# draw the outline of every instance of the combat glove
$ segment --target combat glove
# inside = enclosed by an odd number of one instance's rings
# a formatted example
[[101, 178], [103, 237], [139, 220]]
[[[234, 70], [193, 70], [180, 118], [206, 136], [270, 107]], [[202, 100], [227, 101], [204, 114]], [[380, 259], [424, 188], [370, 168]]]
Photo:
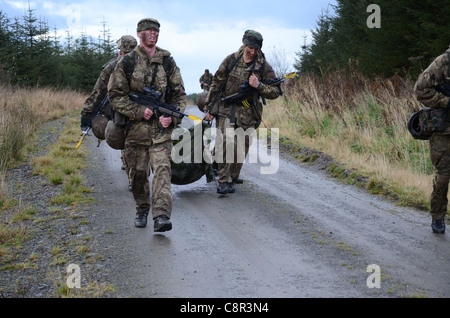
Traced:
[[80, 125], [82, 129], [85, 128], [91, 128], [92, 126], [92, 113], [84, 112], [82, 112], [81, 115], [81, 125]]

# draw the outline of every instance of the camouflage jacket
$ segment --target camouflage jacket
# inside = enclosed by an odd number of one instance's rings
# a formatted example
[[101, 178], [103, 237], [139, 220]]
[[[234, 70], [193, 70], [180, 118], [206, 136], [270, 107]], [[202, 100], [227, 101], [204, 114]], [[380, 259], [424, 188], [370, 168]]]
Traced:
[[107, 94], [107, 86], [111, 75], [114, 70], [117, 63], [120, 57], [112, 60], [105, 64], [101, 73], [96, 83], [92, 92], [83, 105], [83, 112], [88, 113], [95, 113], [99, 108]]
[[[209, 113], [215, 117], [221, 116], [230, 118], [231, 113], [231, 109], [230, 105], [225, 105], [221, 100], [222, 97], [226, 97], [238, 92], [241, 86], [250, 76], [254, 65], [247, 65], [242, 58], [244, 47], [243, 45], [238, 51], [226, 57], [215, 74], [206, 102], [207, 108], [211, 105], [219, 91], [232, 65], [237, 60], [236, 66], [232, 69], [224, 89], [220, 94]], [[257, 56], [254, 69], [254, 73], [258, 78], [262, 84], [257, 90], [254, 97], [261, 96], [268, 99], [276, 99], [280, 94], [279, 89], [274, 86], [268, 86], [263, 83], [276, 77], [272, 68], [266, 60], [264, 54], [260, 51]], [[239, 126], [250, 127], [254, 125], [259, 118], [255, 118], [254, 110], [240, 106], [236, 108], [236, 122]], [[256, 114], [260, 118], [262, 114], [262, 108], [260, 104], [259, 110], [260, 114]]]
[[210, 85], [211, 84], [213, 79], [213, 75], [210, 73], [206, 74], [206, 73], [202, 75], [199, 80], [200, 83], [204, 83], [204, 82]]
[[[167, 103], [178, 106], [182, 112], [186, 106], [186, 95], [183, 82], [180, 71], [172, 57], [171, 69], [167, 75], [163, 66], [164, 57], [170, 57], [170, 52], [157, 47], [156, 54], [150, 59], [144, 49], [137, 46], [134, 51], [123, 56], [118, 63], [116, 68], [112, 74], [108, 86], [109, 98], [114, 110], [129, 118], [126, 138], [128, 142], [145, 145], [161, 143], [171, 139], [171, 135], [174, 127], [181, 121], [176, 118], [172, 118], [173, 124], [168, 128], [161, 132], [159, 119], [153, 117], [149, 122], [143, 119], [146, 106], [135, 103], [128, 96], [129, 91], [143, 92], [144, 86], [151, 87], [154, 73], [156, 70], [156, 75], [154, 84], [159, 91], [164, 93], [161, 100]], [[170, 97], [166, 96], [168, 86], [170, 89]]]
[[450, 85], [450, 47], [448, 50], [434, 60], [431, 64], [419, 77], [415, 85], [414, 89], [417, 100], [427, 107], [442, 108], [447, 108], [450, 101], [450, 97], [446, 96], [437, 90], [436, 89], [437, 86], [445, 83]]

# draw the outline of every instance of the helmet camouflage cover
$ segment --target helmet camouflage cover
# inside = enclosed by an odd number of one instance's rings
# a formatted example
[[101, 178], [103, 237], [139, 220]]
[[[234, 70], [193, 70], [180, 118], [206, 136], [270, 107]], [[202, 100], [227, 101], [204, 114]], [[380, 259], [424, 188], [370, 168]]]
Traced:
[[133, 36], [127, 35], [126, 36], [122, 36], [117, 42], [118, 47], [120, 51], [124, 54], [130, 53], [130, 52], [134, 50], [134, 49], [137, 45], [137, 41]]

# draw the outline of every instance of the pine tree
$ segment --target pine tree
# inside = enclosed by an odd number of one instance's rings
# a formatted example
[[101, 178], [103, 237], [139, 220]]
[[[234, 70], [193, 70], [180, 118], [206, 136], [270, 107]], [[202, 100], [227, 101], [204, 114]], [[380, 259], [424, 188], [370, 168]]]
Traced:
[[380, 0], [375, 2], [381, 9], [381, 28], [370, 28], [366, 21], [371, 13], [367, 11], [368, 6], [372, 4], [373, 0], [337, 0], [337, 4], [333, 7], [335, 11], [333, 16], [327, 15], [320, 18], [317, 29], [313, 34], [313, 43], [297, 56], [301, 57], [296, 66], [304, 71], [310, 70], [318, 72], [317, 61], [321, 62], [320, 71], [352, 67], [369, 76], [381, 76], [388, 77], [398, 73], [402, 75], [408, 74], [416, 76], [438, 55], [448, 48], [450, 41], [448, 37], [450, 26], [450, 6], [447, 0], [425, 0], [421, 1], [399, 0], [394, 1]]

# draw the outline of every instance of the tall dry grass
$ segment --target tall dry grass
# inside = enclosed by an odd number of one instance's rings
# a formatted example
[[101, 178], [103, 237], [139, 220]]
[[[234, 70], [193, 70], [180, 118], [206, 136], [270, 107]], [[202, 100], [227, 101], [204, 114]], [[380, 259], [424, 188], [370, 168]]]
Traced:
[[264, 120], [267, 126], [280, 128], [281, 134], [305, 146], [321, 150], [351, 168], [370, 176], [370, 181], [381, 185], [386, 188], [384, 192], [389, 193], [403, 204], [428, 209], [428, 200], [431, 191], [433, 169], [429, 157], [428, 142], [414, 140], [408, 132], [406, 124], [411, 114], [422, 107], [414, 98], [413, 89], [414, 83], [409, 79], [404, 79], [397, 76], [384, 80], [371, 80], [357, 73], [341, 71], [324, 77], [311, 75], [303, 76], [287, 86], [285, 97], [270, 102], [264, 112]]
[[23, 156], [24, 147], [30, 140], [33, 134], [40, 125], [46, 122], [63, 116], [74, 111], [81, 110], [82, 105], [86, 96], [78, 92], [69, 90], [57, 90], [49, 88], [22, 88], [5, 85], [0, 85], [0, 203], [5, 194], [4, 172]]

